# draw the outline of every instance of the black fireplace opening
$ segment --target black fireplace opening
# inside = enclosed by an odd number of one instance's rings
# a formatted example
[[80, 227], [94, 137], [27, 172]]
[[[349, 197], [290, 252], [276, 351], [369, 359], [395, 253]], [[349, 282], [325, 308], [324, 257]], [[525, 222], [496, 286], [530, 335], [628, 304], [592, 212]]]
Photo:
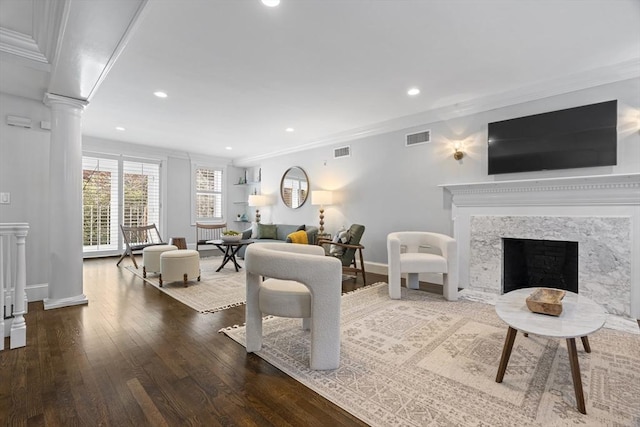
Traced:
[[517, 289], [533, 287], [544, 287], [560, 289], [578, 293], [578, 242], [508, 238], [503, 238], [503, 294]]

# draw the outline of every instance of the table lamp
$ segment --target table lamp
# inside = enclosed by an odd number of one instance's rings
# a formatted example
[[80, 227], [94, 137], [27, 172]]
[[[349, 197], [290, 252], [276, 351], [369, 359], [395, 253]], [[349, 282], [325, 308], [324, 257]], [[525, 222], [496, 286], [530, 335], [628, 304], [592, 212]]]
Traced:
[[248, 200], [248, 206], [252, 207], [256, 207], [256, 222], [260, 223], [261, 216], [259, 211], [259, 207], [265, 206], [269, 206], [269, 201], [267, 197], [263, 195], [259, 195], [255, 194], [257, 195], [249, 195]]
[[311, 200], [312, 205], [320, 205], [320, 211], [319, 234], [324, 234], [324, 206], [332, 204], [332, 192], [323, 190], [312, 191], [312, 202]]

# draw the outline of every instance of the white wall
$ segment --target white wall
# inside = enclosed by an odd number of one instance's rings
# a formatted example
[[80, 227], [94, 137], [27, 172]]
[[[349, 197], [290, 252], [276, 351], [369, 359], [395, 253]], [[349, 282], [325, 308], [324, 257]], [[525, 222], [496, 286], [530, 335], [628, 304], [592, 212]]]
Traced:
[[[352, 157], [343, 159], [332, 159], [332, 146], [262, 160], [262, 193], [271, 195], [275, 205], [261, 209], [263, 222], [318, 225], [318, 207], [307, 203], [297, 210], [286, 208], [279, 197], [279, 184], [283, 173], [291, 166], [300, 166], [308, 173], [311, 188], [336, 190], [336, 203], [325, 210], [325, 229], [333, 234], [339, 226], [360, 223], [366, 226], [363, 242], [366, 261], [386, 264], [386, 234], [398, 230], [429, 230], [452, 234], [450, 203], [439, 184], [557, 176], [572, 176], [640, 172], [640, 135], [638, 131], [638, 115], [640, 111], [640, 79], [633, 79], [454, 119], [429, 123], [418, 127], [356, 140], [335, 146], [351, 145]], [[618, 98], [618, 166], [490, 176], [486, 174], [486, 135], [488, 122], [603, 101]], [[27, 285], [48, 283], [48, 220], [49, 132], [38, 129], [39, 121], [50, 119], [48, 108], [41, 103], [0, 93], [0, 192], [11, 192], [11, 205], [0, 205], [0, 222], [28, 222], [31, 228], [27, 242]], [[191, 196], [191, 154], [158, 150], [150, 147], [88, 137], [83, 137], [83, 149], [88, 150], [162, 159], [165, 188], [163, 237], [184, 236], [190, 244], [195, 240], [190, 216]], [[246, 197], [237, 193], [244, 191], [233, 185], [241, 174], [239, 169], [228, 166], [226, 174], [230, 196], [227, 201], [228, 222], [233, 221], [236, 212], [231, 200]], [[433, 143], [408, 148], [404, 146], [404, 134], [431, 128]], [[34, 129], [24, 129], [6, 126], [6, 114], [32, 118]], [[452, 140], [465, 139], [465, 157], [459, 162], [453, 159]], [[209, 162], [218, 164], [227, 163], [225, 159], [204, 158]]]
[[[50, 121], [50, 110], [41, 102], [0, 93], [0, 192], [11, 192], [11, 204], [0, 204], [0, 223], [13, 222], [28, 222], [30, 227], [26, 242], [27, 271], [26, 280], [27, 285], [48, 283], [49, 265], [49, 228], [47, 212], [49, 204], [49, 154], [50, 132], [40, 129], [40, 121]], [[27, 129], [6, 125], [6, 115], [26, 117], [32, 119], [32, 129]]]
[[[161, 199], [163, 204], [161, 208], [161, 223], [159, 227], [163, 239], [167, 241], [172, 237], [185, 237], [188, 244], [195, 244], [195, 229], [191, 214], [192, 194], [191, 165], [193, 161], [204, 165], [224, 167], [226, 174], [231, 173], [234, 177], [237, 173], [233, 167], [229, 167], [230, 159], [220, 158], [154, 148], [155, 147], [85, 136], [83, 140], [83, 150], [93, 152], [120, 155], [161, 161]], [[227, 189], [231, 188], [227, 178]]]
[[[296, 211], [285, 207], [278, 195], [280, 180], [287, 167], [300, 166], [308, 173], [311, 190], [328, 189], [338, 191], [339, 200], [325, 210], [325, 230], [333, 234], [339, 226], [355, 223], [365, 224], [366, 229], [363, 239], [365, 261], [386, 264], [386, 236], [390, 231], [409, 230], [424, 230], [452, 234], [451, 208], [448, 196], [438, 185], [443, 184], [516, 179], [640, 172], [640, 139], [638, 120], [640, 112], [640, 79], [632, 79], [449, 120], [427, 123], [423, 126], [357, 140], [334, 146], [351, 145], [352, 154], [350, 158], [332, 159], [332, 147], [324, 147], [262, 160], [262, 194], [271, 194], [277, 203], [263, 211], [263, 222], [318, 224], [318, 207], [307, 203]], [[604, 101], [618, 99], [618, 166], [487, 176], [487, 126], [489, 122]], [[424, 129], [431, 129], [433, 143], [409, 147], [404, 146], [405, 134]], [[453, 160], [453, 142], [457, 140], [464, 140], [465, 157], [460, 161]]]

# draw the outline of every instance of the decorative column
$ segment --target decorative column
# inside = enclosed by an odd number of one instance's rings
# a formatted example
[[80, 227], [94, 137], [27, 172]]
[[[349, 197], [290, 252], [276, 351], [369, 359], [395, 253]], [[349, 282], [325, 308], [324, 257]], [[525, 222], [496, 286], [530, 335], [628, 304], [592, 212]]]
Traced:
[[50, 177], [49, 192], [50, 197], [49, 226], [50, 265], [48, 291], [49, 298], [44, 299], [44, 308], [49, 309], [89, 303], [83, 291], [82, 194], [82, 144], [81, 131], [82, 113], [88, 102], [48, 93], [44, 97], [45, 104], [51, 107]]

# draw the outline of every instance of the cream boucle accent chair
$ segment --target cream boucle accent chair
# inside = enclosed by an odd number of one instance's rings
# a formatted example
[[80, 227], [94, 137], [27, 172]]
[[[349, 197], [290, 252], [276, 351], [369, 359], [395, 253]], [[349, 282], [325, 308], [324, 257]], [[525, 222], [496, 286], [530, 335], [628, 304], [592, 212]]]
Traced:
[[159, 286], [162, 287], [164, 282], [182, 281], [186, 288], [188, 280], [196, 279], [200, 282], [200, 262], [199, 252], [195, 250], [186, 250], [179, 250], [163, 252], [160, 255], [160, 267]]
[[[446, 300], [455, 301], [458, 297], [458, 278], [457, 245], [456, 240], [449, 236], [430, 232], [407, 231], [390, 233], [387, 237], [388, 263], [389, 291], [390, 299], [401, 299], [401, 273], [407, 273], [407, 287], [411, 289], [418, 289], [419, 285], [418, 277], [419, 273], [443, 273], [443, 293]], [[440, 251], [441, 255], [418, 252], [421, 246], [436, 248]]]
[[248, 246], [245, 255], [246, 280], [247, 284], [246, 323], [246, 352], [256, 352], [262, 348], [262, 320], [264, 315], [303, 318], [303, 328], [311, 330], [310, 368], [316, 370], [338, 369], [340, 362], [340, 324], [341, 286], [342, 263], [337, 259], [325, 256], [324, 248], [314, 245], [262, 243]]
[[178, 250], [177, 246], [171, 245], [158, 245], [154, 246], [148, 246], [143, 249], [143, 277], [146, 278], [148, 273], [156, 273], [160, 272], [160, 257], [162, 253], [167, 251]]

